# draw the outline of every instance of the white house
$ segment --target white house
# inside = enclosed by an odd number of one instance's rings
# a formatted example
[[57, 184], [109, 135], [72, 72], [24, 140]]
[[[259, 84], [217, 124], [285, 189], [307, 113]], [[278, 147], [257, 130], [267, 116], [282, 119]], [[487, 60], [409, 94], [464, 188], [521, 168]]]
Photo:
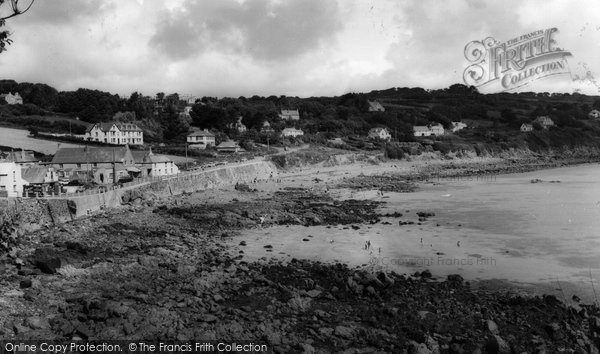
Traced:
[[23, 195], [23, 191], [24, 185], [27, 185], [27, 181], [22, 178], [22, 171], [21, 166], [14, 162], [4, 160], [0, 160], [0, 197], [20, 197]]
[[243, 117], [239, 116], [236, 123], [230, 123], [228, 126], [229, 129], [233, 129], [238, 131], [236, 132], [242, 133], [246, 132], [247, 128], [242, 122], [242, 118]]
[[428, 126], [413, 126], [413, 128], [414, 136], [418, 137], [427, 136], [431, 136], [432, 133]]
[[369, 110], [371, 112], [379, 111], [380, 112], [384, 112], [385, 110], [385, 109], [379, 102], [375, 101], [368, 101], [369, 107], [368, 111]]
[[23, 104], [23, 102], [22, 98], [18, 92], [13, 95], [13, 94], [9, 92], [8, 94], [4, 94], [0, 95], [0, 99], [4, 99], [8, 104], [12, 105], [19, 104]]
[[155, 155], [151, 149], [147, 151], [131, 151], [133, 157], [135, 161], [135, 165], [141, 172], [141, 177], [145, 177], [149, 176], [151, 177], [175, 175], [179, 173], [179, 169], [172, 159], [164, 155]]
[[377, 128], [371, 128], [368, 134], [368, 138], [373, 139], [378, 139], [387, 141], [391, 140], [392, 136], [386, 128], [377, 127]]
[[191, 149], [205, 149], [209, 146], [215, 146], [215, 135], [212, 133], [205, 129], [200, 131], [193, 132], [187, 136], [187, 141]]
[[298, 120], [300, 119], [300, 115], [298, 110], [281, 110], [281, 114], [279, 114], [279, 117], [284, 120]]
[[262, 134], [273, 134], [275, 131], [271, 126], [269, 122], [267, 121], [265, 121], [262, 126], [260, 132]]
[[303, 136], [304, 134], [304, 132], [302, 130], [294, 128], [284, 128], [281, 133], [282, 137], [292, 137]]
[[553, 121], [550, 117], [546, 116], [540, 116], [533, 121], [537, 123], [538, 123], [545, 129], [549, 128], [550, 126], [554, 126], [554, 122]]
[[600, 111], [596, 109], [593, 110], [588, 113], [589, 118], [597, 119], [600, 118]]
[[467, 127], [467, 124], [466, 124], [462, 122], [452, 122], [452, 128], [451, 130], [453, 133], [461, 130]]
[[432, 135], [439, 136], [444, 134], [444, 129], [442, 125], [441, 124], [437, 124], [437, 125], [430, 126], [430, 129], [432, 133]]
[[123, 145], [127, 144], [132, 145], [143, 145], [143, 131], [135, 123], [109, 122], [106, 123], [97, 123], [88, 128], [85, 135], [85, 140], [101, 142], [117, 145]]
[[533, 126], [534, 125], [530, 124], [523, 123], [520, 127], [520, 131], [523, 132], [528, 132], [533, 131]]

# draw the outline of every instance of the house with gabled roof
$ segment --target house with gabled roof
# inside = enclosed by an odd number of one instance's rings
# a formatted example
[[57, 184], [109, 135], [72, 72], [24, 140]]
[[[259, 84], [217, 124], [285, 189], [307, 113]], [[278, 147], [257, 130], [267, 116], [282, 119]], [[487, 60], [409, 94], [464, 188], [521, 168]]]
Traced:
[[12, 151], [7, 154], [5, 158], [6, 160], [15, 162], [19, 165], [24, 166], [30, 166], [38, 164], [40, 160], [35, 157], [33, 151], [27, 151], [22, 150], [18, 151]]
[[268, 121], [264, 121], [260, 131], [261, 134], [271, 134], [275, 133], [275, 130], [273, 129]]
[[103, 123], [97, 123], [90, 126], [86, 131], [84, 139], [88, 141], [94, 141], [117, 145], [123, 145], [127, 144], [132, 145], [143, 145], [143, 131], [137, 124], [124, 122], [105, 122]]
[[588, 113], [588, 117], [593, 119], [597, 119], [600, 118], [600, 111], [598, 109], [594, 109]]
[[523, 123], [520, 127], [520, 131], [523, 132], [530, 132], [534, 130], [534, 129], [532, 124]]
[[150, 177], [174, 175], [179, 173], [179, 169], [172, 159], [165, 155], [154, 154], [151, 148], [147, 151], [135, 150], [131, 151], [136, 165], [139, 169], [141, 173], [138, 177], [145, 177], [150, 176]]
[[24, 187], [28, 183], [22, 177], [22, 167], [13, 161], [0, 160], [0, 197], [20, 197], [23, 195], [23, 191]]
[[300, 114], [298, 110], [281, 110], [281, 112], [279, 115], [280, 118], [284, 120], [299, 120], [300, 118]]
[[12, 105], [14, 105], [23, 104], [23, 100], [19, 93], [17, 91], [13, 96], [13, 94], [9, 92], [8, 94], [0, 94], [0, 100], [4, 100], [7, 104]]
[[369, 130], [368, 137], [370, 139], [377, 139], [386, 141], [390, 141], [392, 137], [387, 128], [377, 127]]
[[286, 128], [282, 130], [281, 135], [283, 137], [294, 137], [303, 136], [304, 134], [304, 133], [301, 129], [297, 129], [292, 127], [293, 128]]
[[215, 146], [215, 135], [208, 130], [204, 129], [190, 133], [187, 137], [187, 142], [190, 149], [205, 149], [210, 146]]
[[546, 116], [538, 116], [533, 122], [541, 125], [543, 129], [547, 129], [552, 126], [554, 126], [554, 122], [553, 121], [550, 117]]
[[385, 109], [379, 102], [375, 101], [368, 101], [369, 106], [368, 110], [371, 112], [384, 112], [385, 110]]
[[227, 152], [236, 153], [242, 150], [242, 149], [237, 142], [232, 140], [228, 140], [223, 142], [216, 147], [217, 151], [222, 152]]

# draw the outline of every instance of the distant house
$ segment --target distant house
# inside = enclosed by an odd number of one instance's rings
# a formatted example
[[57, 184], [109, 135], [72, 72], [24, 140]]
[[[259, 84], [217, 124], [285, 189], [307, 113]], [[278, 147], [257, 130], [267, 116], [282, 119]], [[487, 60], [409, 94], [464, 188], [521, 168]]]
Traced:
[[414, 136], [418, 137], [427, 136], [439, 136], [444, 135], [444, 129], [442, 125], [440, 124], [436, 124], [438, 125], [422, 126], [414, 126], [413, 128], [413, 132]]
[[520, 131], [523, 132], [529, 132], [534, 130], [532, 129], [534, 129], [532, 124], [528, 124], [524, 123], [520, 126]]
[[[135, 166], [135, 161], [131, 151], [127, 145], [123, 147], [90, 147], [60, 148], [55, 154], [51, 162], [47, 164], [52, 166], [57, 172], [61, 181], [64, 182], [75, 180], [93, 181], [100, 184], [113, 183], [122, 179], [126, 179], [139, 176], [141, 171]], [[116, 178], [113, 176], [116, 170]]]
[[139, 177], [151, 177], [175, 175], [179, 173], [179, 169], [172, 159], [167, 156], [154, 154], [150, 148], [148, 151], [135, 150], [131, 152], [135, 162], [135, 166], [139, 169], [140, 173]]
[[97, 123], [89, 127], [86, 131], [85, 140], [117, 145], [123, 145], [127, 144], [132, 145], [143, 145], [143, 131], [135, 123], [109, 122], [104, 123]]
[[384, 112], [385, 110], [385, 109], [379, 102], [375, 101], [368, 101], [369, 106], [368, 110], [371, 112], [376, 112], [376, 111], [380, 112]]
[[260, 132], [262, 134], [271, 134], [275, 133], [275, 130], [273, 129], [268, 121], [265, 121], [262, 126]]
[[442, 125], [441, 124], [437, 124], [437, 125], [430, 126], [430, 129], [432, 133], [432, 135], [439, 136], [444, 135], [444, 129]]
[[24, 188], [24, 195], [32, 197], [37, 196], [42, 196], [59, 192], [58, 185], [59, 178], [53, 167], [43, 166], [33, 166], [22, 169], [22, 178], [28, 183]]
[[216, 147], [217, 151], [222, 152], [228, 152], [235, 153], [240, 152], [241, 148], [237, 142], [232, 140], [228, 140], [230, 141], [225, 141], [220, 144]]
[[240, 115], [237, 120], [238, 121], [234, 123], [230, 123], [228, 126], [229, 129], [235, 130], [239, 133], [243, 133], [246, 132], [247, 128], [242, 122], [242, 118]]
[[304, 132], [302, 130], [294, 128], [286, 128], [282, 130], [281, 136], [284, 137], [294, 137], [303, 136], [304, 134]]
[[457, 132], [467, 127], [467, 124], [460, 122], [452, 122], [452, 126], [451, 131], [454, 132], [452, 133]]
[[373, 128], [369, 130], [368, 137], [370, 139], [378, 139], [386, 141], [390, 141], [392, 137], [387, 128], [376, 127], [378, 128]]
[[537, 123], [538, 123], [545, 129], [549, 128], [550, 126], [554, 126], [554, 122], [553, 121], [550, 117], [546, 116], [540, 116], [533, 121]]
[[298, 110], [281, 110], [281, 112], [279, 115], [280, 118], [284, 120], [298, 120], [300, 119], [300, 115]]
[[588, 115], [589, 118], [597, 119], [600, 118], [600, 111], [596, 109], [590, 111]]
[[343, 139], [338, 137], [338, 138], [329, 139], [328, 142], [333, 145], [340, 146], [347, 144], [342, 140]]
[[215, 135], [207, 130], [206, 129], [199, 131], [193, 132], [187, 136], [187, 140], [190, 149], [205, 149], [210, 146], [215, 146]]
[[413, 126], [413, 130], [414, 136], [419, 137], [426, 136], [430, 136], [432, 135], [432, 131], [430, 130], [428, 126]]
[[23, 189], [27, 182], [22, 177], [22, 168], [16, 163], [12, 161], [0, 160], [0, 197], [21, 197], [23, 194]]
[[22, 98], [18, 92], [13, 95], [13, 94], [9, 92], [8, 94], [2, 94], [0, 95], [0, 99], [2, 99], [7, 102], [6, 103], [10, 105], [14, 105], [23, 104], [23, 102]]
[[24, 167], [35, 165], [39, 163], [39, 159], [36, 159], [32, 151], [26, 151], [22, 150], [20, 151], [13, 151], [8, 153], [5, 158], [6, 160], [14, 162], [21, 166], [26, 166]]

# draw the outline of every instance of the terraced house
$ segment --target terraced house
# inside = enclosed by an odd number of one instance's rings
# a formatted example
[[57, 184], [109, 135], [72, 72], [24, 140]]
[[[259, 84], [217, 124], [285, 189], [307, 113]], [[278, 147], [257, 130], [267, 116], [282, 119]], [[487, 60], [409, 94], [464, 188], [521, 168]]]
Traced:
[[117, 145], [123, 145], [127, 144], [132, 145], [143, 145], [143, 131], [137, 125], [132, 123], [110, 122], [104, 123], [97, 123], [88, 128], [85, 135], [85, 140], [90, 141], [102, 142]]

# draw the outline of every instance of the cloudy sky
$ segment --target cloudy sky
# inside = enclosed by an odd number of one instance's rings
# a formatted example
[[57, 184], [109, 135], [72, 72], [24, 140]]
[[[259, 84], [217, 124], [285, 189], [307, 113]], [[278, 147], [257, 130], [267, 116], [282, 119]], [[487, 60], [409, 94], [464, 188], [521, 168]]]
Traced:
[[14, 43], [7, 51], [0, 54], [0, 78], [46, 83], [60, 90], [72, 90], [82, 87], [104, 90], [126, 96], [135, 90], [151, 96], [158, 92], [218, 96], [285, 95], [292, 96], [333, 95], [394, 87], [416, 86], [433, 89], [461, 83], [465, 67], [464, 48], [468, 42], [490, 36], [502, 42], [532, 31], [554, 27], [560, 30], [554, 37], [560, 47], [574, 54], [568, 61], [573, 73], [586, 80], [574, 81], [564, 78], [537, 84], [534, 90], [571, 92], [577, 88], [588, 94], [600, 94], [593, 82], [596, 74], [600, 78], [600, 5], [599, 1], [538, 0], [493, 1], [471, 0], [197, 0], [37, 0], [28, 14], [8, 20]]

